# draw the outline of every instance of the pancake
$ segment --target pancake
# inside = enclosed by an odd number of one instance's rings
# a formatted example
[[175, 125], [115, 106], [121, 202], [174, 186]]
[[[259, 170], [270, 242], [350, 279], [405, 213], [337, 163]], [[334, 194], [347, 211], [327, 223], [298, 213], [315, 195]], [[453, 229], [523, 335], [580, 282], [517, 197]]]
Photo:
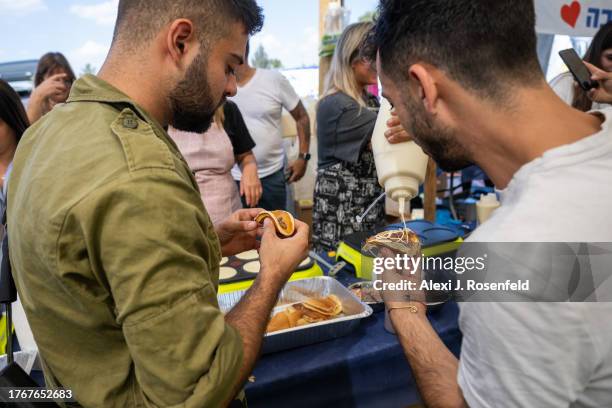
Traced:
[[413, 256], [420, 254], [421, 248], [420, 240], [417, 234], [408, 228], [387, 231], [383, 231], [367, 239], [365, 244], [362, 249], [366, 253], [375, 257], [392, 257], [396, 254], [405, 254]]
[[305, 323], [300, 321], [302, 317], [302, 312], [298, 311], [293, 307], [291, 306], [286, 309], [278, 313], [273, 316], [268, 324], [266, 331], [268, 333], [272, 332], [286, 329], [298, 326]]
[[263, 224], [265, 218], [270, 218], [274, 225], [277, 233], [281, 238], [285, 238], [290, 237], [295, 233], [295, 220], [289, 212], [282, 210], [266, 211], [264, 210], [255, 217], [255, 221], [259, 223]]
[[296, 310], [302, 314], [300, 320], [297, 322], [301, 325], [304, 324], [320, 322], [325, 320], [329, 320], [330, 316], [324, 314], [307, 308], [302, 304], [297, 304], [293, 306]]
[[268, 324], [266, 329], [266, 333], [269, 333], [277, 331], [286, 329], [291, 327], [291, 325], [288, 314], [283, 311], [283, 312], [278, 313], [272, 317]]
[[250, 260], [255, 260], [259, 258], [259, 254], [258, 254], [257, 250], [252, 250], [244, 252], [243, 252], [236, 255], [236, 258], [243, 260], [249, 261]]
[[308, 309], [323, 315], [328, 316], [336, 316], [342, 312], [342, 304], [338, 297], [333, 294], [323, 298], [313, 298], [309, 299], [303, 303], [304, 308]]
[[238, 272], [235, 268], [222, 266], [219, 271], [219, 280], [225, 280], [230, 279], [234, 277], [238, 274]]
[[311, 298], [302, 303], [296, 303], [273, 316], [268, 324], [266, 331], [267, 333], [310, 324], [326, 321], [334, 318], [342, 313], [342, 304], [339, 298], [333, 294], [323, 298]]
[[243, 269], [247, 272], [252, 273], [259, 273], [261, 266], [260, 262], [258, 261], [253, 261], [243, 265]]
[[220, 261], [220, 266], [222, 266], [226, 264], [228, 262], [228, 258], [227, 257], [223, 257]]

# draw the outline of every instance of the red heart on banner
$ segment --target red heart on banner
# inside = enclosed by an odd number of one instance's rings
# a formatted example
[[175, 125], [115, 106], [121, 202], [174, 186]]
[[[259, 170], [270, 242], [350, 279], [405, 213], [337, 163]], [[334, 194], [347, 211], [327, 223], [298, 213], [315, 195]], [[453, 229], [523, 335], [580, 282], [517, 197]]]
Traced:
[[566, 5], [562, 6], [561, 11], [561, 16], [564, 21], [574, 29], [581, 11], [581, 4], [577, 1], [573, 1], [570, 5]]

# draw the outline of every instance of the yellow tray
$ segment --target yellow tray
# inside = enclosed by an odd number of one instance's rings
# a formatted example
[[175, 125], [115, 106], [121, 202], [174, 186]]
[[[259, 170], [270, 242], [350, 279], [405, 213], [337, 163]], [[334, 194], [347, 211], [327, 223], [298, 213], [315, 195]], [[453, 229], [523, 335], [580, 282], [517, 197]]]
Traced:
[[[252, 286], [254, 279], [250, 279], [237, 282], [221, 284], [219, 286], [218, 294], [228, 293], [241, 290], [245, 290]], [[320, 276], [323, 276], [323, 271], [317, 263], [315, 262], [311, 268], [297, 272], [293, 273], [289, 280], [290, 281], [294, 281], [309, 278]]]

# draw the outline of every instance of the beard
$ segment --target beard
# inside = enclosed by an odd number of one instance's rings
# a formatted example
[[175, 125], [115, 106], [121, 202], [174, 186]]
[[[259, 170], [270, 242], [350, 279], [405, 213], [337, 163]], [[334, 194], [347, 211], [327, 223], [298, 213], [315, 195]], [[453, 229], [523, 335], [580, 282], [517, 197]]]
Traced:
[[212, 123], [215, 111], [225, 100], [214, 102], [207, 76], [206, 65], [206, 61], [201, 52], [194, 60], [186, 72], [185, 78], [178, 83], [176, 87], [169, 95], [169, 101], [172, 114], [172, 125], [175, 129], [188, 132], [203, 133], [209, 129]]
[[415, 141], [437, 164], [441, 169], [447, 172], [454, 172], [473, 165], [468, 151], [459, 143], [457, 132], [441, 124], [434, 122], [421, 103], [409, 95], [404, 98], [406, 108], [410, 115], [410, 120], [406, 122], [408, 132], [412, 135]]

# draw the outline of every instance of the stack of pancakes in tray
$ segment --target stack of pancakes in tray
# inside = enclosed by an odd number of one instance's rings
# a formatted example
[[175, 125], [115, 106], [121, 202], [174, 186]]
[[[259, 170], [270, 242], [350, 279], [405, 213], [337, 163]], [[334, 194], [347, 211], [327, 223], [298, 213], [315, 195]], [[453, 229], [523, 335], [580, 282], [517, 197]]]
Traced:
[[302, 326], [323, 321], [332, 319], [342, 313], [342, 304], [338, 297], [333, 294], [323, 298], [312, 298], [300, 303], [294, 304], [279, 312], [273, 316], [268, 325], [266, 331], [268, 333], [295, 327]]

